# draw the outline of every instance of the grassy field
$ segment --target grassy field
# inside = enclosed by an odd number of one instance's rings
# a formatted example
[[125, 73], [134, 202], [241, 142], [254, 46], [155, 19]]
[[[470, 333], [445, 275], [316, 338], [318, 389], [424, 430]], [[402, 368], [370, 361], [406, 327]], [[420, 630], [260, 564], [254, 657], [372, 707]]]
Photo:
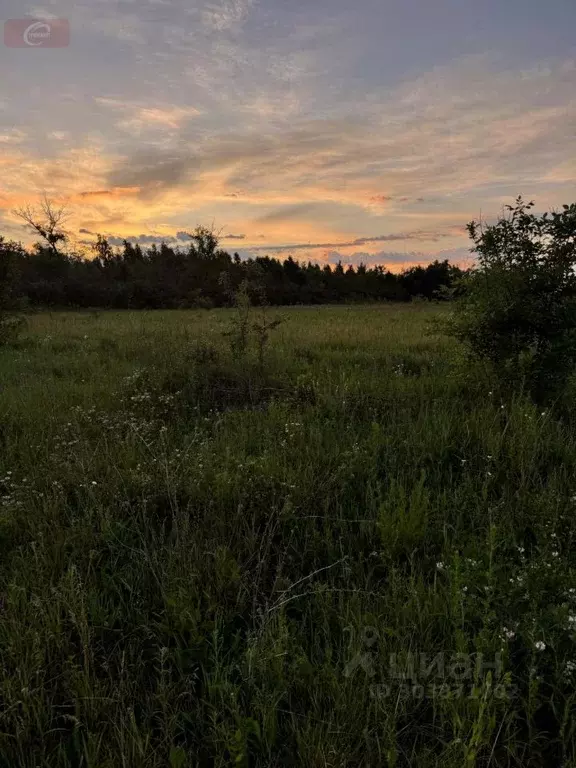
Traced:
[[356, 766], [575, 766], [576, 600], [576, 440], [570, 412], [560, 418], [517, 397], [499, 396], [487, 373], [466, 370], [455, 347], [429, 322], [446, 311], [440, 306], [414, 306], [289, 308], [271, 312], [284, 320], [272, 334], [264, 371], [250, 355], [234, 360], [224, 333], [230, 326], [233, 311], [48, 313], [31, 316], [18, 344], [0, 350], [0, 766], [118, 768], [217, 766], [305, 766], [309, 768]]

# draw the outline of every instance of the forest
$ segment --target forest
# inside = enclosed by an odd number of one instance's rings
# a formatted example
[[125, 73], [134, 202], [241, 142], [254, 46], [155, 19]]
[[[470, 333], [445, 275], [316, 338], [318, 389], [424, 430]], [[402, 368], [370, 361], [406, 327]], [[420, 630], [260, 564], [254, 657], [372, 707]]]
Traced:
[[397, 274], [380, 265], [369, 267], [361, 263], [357, 266], [337, 264], [300, 263], [291, 256], [283, 260], [267, 256], [245, 259], [220, 249], [217, 235], [205, 228], [199, 227], [193, 232], [188, 247], [173, 247], [164, 243], [143, 248], [126, 240], [121, 247], [113, 247], [105, 237], [98, 236], [89, 253], [78, 254], [47, 233], [46, 243], [39, 242], [27, 249], [20, 243], [0, 237], [0, 253], [4, 284], [9, 283], [12, 300], [28, 306], [68, 308], [96, 307], [121, 309], [206, 308], [225, 306], [229, 303], [229, 286], [236, 287], [246, 280], [260, 287], [254, 302], [263, 301], [271, 305], [310, 305], [380, 301], [406, 302], [416, 298], [445, 300], [453, 294], [462, 271], [447, 261], [435, 261], [426, 266], [413, 266]]

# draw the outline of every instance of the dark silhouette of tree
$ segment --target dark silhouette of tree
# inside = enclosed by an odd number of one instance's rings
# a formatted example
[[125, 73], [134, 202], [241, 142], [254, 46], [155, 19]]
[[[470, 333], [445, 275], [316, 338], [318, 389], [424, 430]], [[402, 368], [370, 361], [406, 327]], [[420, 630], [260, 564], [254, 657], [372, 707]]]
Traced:
[[56, 256], [59, 255], [58, 244], [67, 242], [68, 237], [63, 227], [68, 215], [65, 207], [58, 207], [44, 194], [38, 209], [34, 208], [29, 205], [14, 210], [13, 213], [21, 219], [48, 244], [48, 246]]

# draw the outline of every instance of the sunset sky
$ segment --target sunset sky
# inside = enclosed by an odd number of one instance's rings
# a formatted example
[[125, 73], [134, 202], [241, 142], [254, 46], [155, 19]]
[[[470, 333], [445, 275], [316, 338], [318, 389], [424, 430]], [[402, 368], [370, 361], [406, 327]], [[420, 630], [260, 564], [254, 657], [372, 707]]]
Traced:
[[28, 242], [29, 236], [11, 211], [20, 204], [33, 203], [43, 191], [71, 208], [70, 228], [87, 244], [97, 232], [116, 238], [131, 237], [143, 243], [164, 239], [184, 243], [183, 234], [199, 224], [217, 227], [227, 250], [347, 263], [383, 263], [394, 269], [435, 258], [465, 259], [469, 249], [464, 224], [477, 216], [493, 217], [519, 194], [535, 199], [539, 210], [576, 200], [576, 0], [274, 0], [52, 0], [33, 6], [18, 0], [1, 0], [2, 18], [69, 18], [71, 35], [69, 48], [0, 48], [0, 234]]

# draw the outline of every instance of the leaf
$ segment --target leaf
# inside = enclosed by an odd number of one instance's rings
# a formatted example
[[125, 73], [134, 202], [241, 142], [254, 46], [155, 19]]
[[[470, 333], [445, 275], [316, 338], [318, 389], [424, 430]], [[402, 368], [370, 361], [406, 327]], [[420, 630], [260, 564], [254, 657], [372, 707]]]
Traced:
[[176, 747], [172, 746], [170, 750], [169, 758], [170, 768], [183, 768], [186, 760], [186, 754], [185, 750], [181, 747]]

